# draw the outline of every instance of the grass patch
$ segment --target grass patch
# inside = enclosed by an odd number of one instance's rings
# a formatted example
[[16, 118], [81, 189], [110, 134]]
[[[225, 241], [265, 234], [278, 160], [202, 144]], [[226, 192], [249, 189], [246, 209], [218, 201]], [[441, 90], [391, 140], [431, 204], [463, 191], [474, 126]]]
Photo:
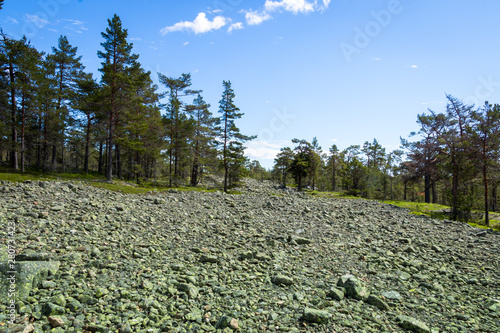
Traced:
[[[105, 189], [111, 191], [120, 192], [128, 194], [143, 194], [149, 192], [161, 192], [170, 189], [174, 189], [178, 191], [216, 192], [220, 190], [216, 188], [195, 187], [191, 186], [169, 187], [167, 182], [157, 181], [146, 181], [139, 184], [120, 180], [114, 180], [111, 182], [106, 181], [106, 179], [103, 175], [95, 174], [81, 174], [63, 173], [53, 174], [51, 173], [31, 172], [22, 173], [18, 172], [4, 172], [0, 171], [0, 180], [13, 182], [36, 181], [83, 181], [88, 185], [98, 188]], [[229, 190], [228, 193], [233, 194], [240, 194], [242, 193], [234, 190]]]
[[344, 192], [325, 192], [313, 190], [309, 190], [307, 189], [306, 188], [305, 193], [312, 196], [324, 198], [336, 198], [355, 199], [361, 199], [358, 197], [354, 196], [345, 194]]

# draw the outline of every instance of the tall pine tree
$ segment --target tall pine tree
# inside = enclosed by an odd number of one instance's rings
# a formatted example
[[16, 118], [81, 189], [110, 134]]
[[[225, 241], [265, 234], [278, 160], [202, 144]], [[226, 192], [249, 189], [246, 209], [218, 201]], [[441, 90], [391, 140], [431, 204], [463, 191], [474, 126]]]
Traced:
[[[256, 136], [247, 136], [240, 133], [240, 129], [235, 125], [235, 120], [241, 118], [244, 114], [240, 112], [239, 108], [235, 106], [234, 102], [235, 94], [230, 81], [223, 81], [224, 91], [222, 95], [222, 99], [219, 102], [219, 112], [221, 115], [218, 119], [218, 124], [216, 128], [220, 142], [222, 159], [224, 170], [224, 192], [227, 192], [230, 167], [233, 166], [233, 168], [237, 167], [240, 163], [245, 163], [242, 159], [244, 149], [241, 144], [246, 141], [256, 138]], [[241, 162], [239, 163], [234, 163], [239, 161]]]
[[114, 147], [115, 130], [118, 120], [126, 107], [125, 101], [127, 100], [126, 95], [128, 91], [126, 86], [129, 84], [128, 69], [135, 64], [139, 56], [132, 53], [132, 43], [127, 43], [127, 38], [128, 34], [127, 29], [123, 29], [120, 18], [115, 14], [112, 19], [108, 19], [108, 26], [105, 31], [101, 34], [105, 41], [100, 44], [105, 50], [98, 53], [99, 58], [103, 59], [101, 71], [102, 73], [102, 83], [107, 102], [108, 121], [107, 160], [106, 178], [111, 181], [113, 172], [113, 148], [115, 148], [117, 159], [120, 160], [120, 155], [119, 146]]

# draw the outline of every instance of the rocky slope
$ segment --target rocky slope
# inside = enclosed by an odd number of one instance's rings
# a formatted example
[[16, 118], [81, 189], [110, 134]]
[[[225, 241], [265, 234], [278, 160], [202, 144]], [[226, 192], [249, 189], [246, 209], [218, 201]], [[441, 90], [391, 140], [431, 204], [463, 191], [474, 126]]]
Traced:
[[[0, 267], [4, 272], [0, 311], [0, 332], [216, 332], [400, 332], [497, 332], [500, 325], [500, 234], [472, 228], [465, 224], [410, 215], [406, 210], [372, 201], [340, 199], [323, 199], [276, 189], [271, 184], [248, 181], [241, 195], [174, 191], [141, 195], [127, 195], [94, 188], [78, 182], [37, 182], [0, 183]], [[9, 312], [8, 278], [8, 240], [14, 238], [17, 273], [15, 311]], [[10, 314], [15, 312], [16, 326], [9, 326]]]

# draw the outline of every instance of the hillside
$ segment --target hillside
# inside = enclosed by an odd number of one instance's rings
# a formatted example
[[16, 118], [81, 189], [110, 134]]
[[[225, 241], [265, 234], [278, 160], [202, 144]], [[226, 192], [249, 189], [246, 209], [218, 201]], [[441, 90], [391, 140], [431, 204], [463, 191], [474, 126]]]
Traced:
[[[490, 230], [475, 229], [466, 224], [408, 214], [408, 210], [372, 201], [349, 199], [317, 198], [275, 188], [272, 184], [248, 180], [240, 195], [194, 192], [152, 192], [144, 194], [125, 194], [87, 186], [84, 182], [27, 181], [23, 183], [0, 182], [0, 260], [3, 271], [8, 271], [7, 240], [15, 238], [17, 280], [16, 323], [10, 332], [209, 332], [238, 330], [242, 332], [462, 332], [496, 332], [500, 324], [500, 234]], [[2, 276], [1, 297], [0, 332], [6, 332], [9, 320], [8, 280]], [[8, 226], [14, 225], [16, 233], [10, 238]]]

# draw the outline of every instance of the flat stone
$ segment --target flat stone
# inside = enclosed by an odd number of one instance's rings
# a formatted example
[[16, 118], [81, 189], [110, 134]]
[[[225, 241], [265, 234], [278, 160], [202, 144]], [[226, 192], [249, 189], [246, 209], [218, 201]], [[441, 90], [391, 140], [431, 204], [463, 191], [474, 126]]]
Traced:
[[311, 308], [305, 308], [303, 314], [303, 320], [311, 323], [324, 324], [328, 323], [330, 316], [330, 314], [326, 311], [313, 309]]
[[424, 323], [414, 318], [402, 315], [398, 316], [399, 324], [402, 328], [418, 333], [431, 333], [431, 331], [428, 326]]
[[276, 275], [271, 278], [271, 282], [276, 285], [280, 285], [289, 286], [293, 284], [294, 283], [293, 278], [287, 276], [281, 275]]

